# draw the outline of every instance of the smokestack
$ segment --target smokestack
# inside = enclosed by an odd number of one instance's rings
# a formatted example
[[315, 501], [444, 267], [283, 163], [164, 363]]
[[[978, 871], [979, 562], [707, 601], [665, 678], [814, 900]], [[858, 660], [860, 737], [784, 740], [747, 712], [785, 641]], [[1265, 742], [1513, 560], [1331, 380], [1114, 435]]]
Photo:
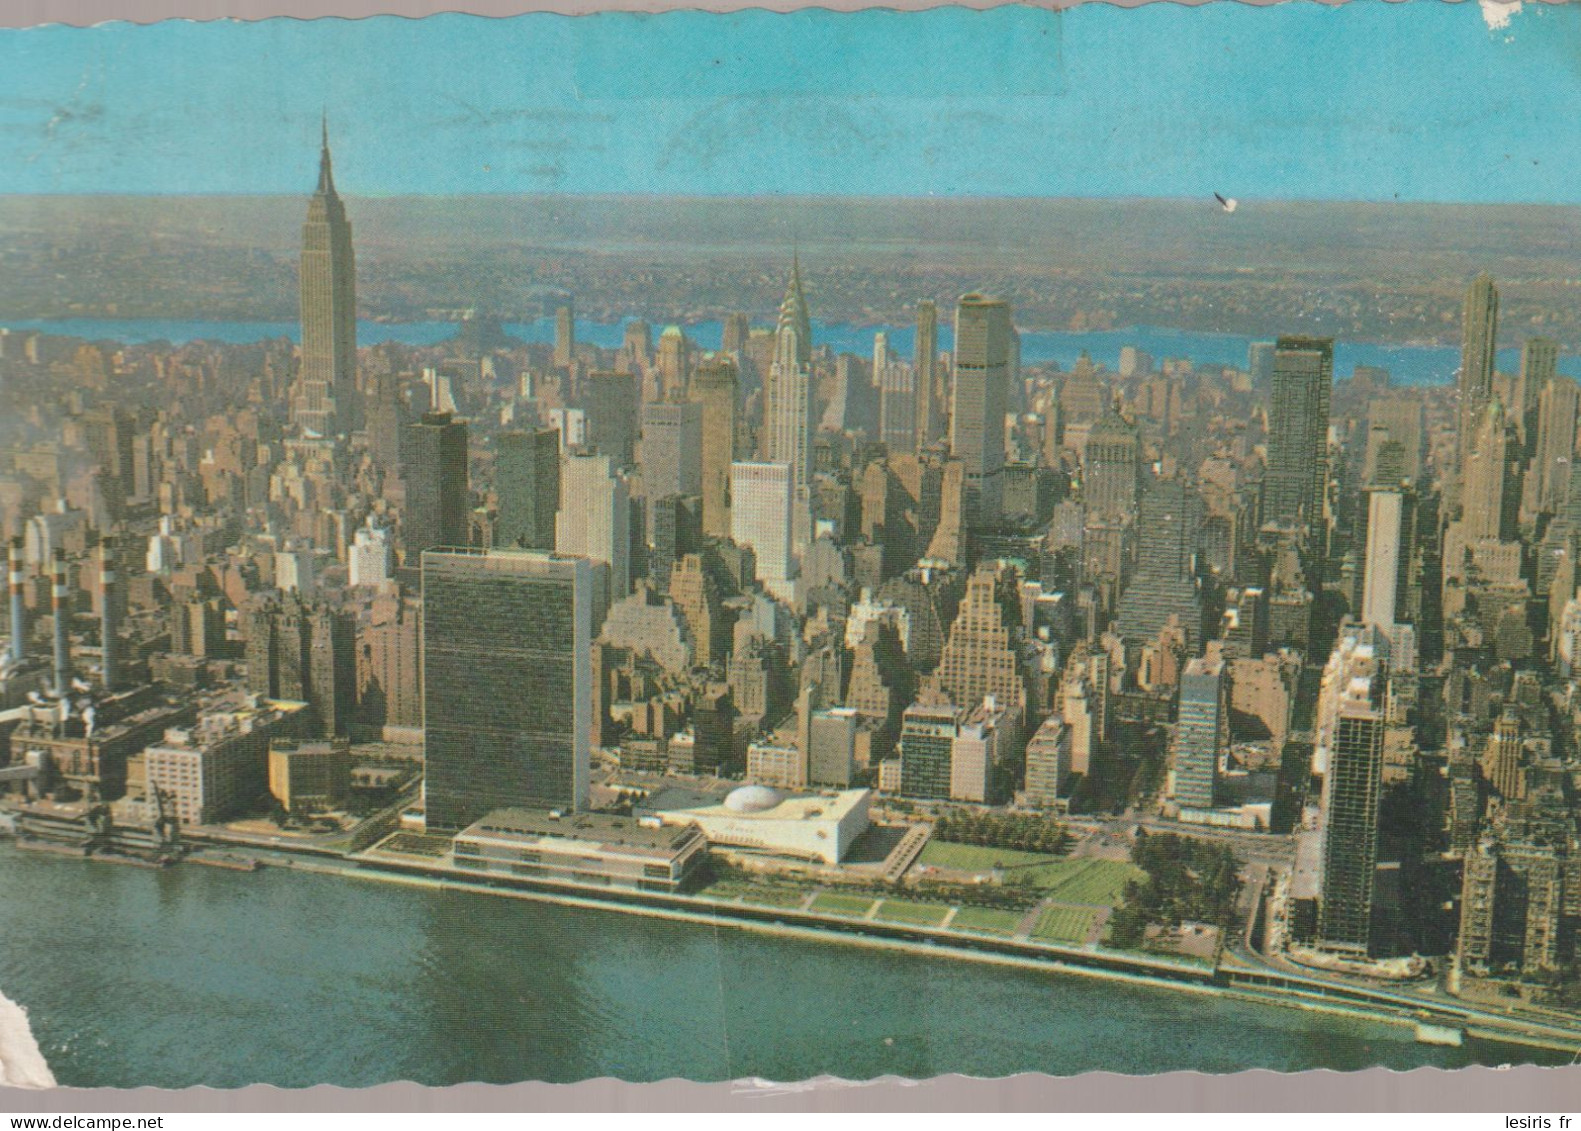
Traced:
[[19, 536], [11, 539], [8, 552], [8, 575], [10, 598], [10, 658], [14, 664], [19, 665], [24, 661], [27, 628], [24, 598], [23, 539]]
[[100, 550], [102, 673], [102, 681], [105, 692], [114, 691], [118, 681], [118, 652], [119, 648], [116, 583], [117, 579], [113, 537], [106, 535], [101, 539]]
[[53, 617], [54, 671], [55, 695], [63, 697], [69, 692], [69, 652], [67, 627], [68, 613], [68, 595], [64, 548], [55, 548], [53, 557], [52, 611]]

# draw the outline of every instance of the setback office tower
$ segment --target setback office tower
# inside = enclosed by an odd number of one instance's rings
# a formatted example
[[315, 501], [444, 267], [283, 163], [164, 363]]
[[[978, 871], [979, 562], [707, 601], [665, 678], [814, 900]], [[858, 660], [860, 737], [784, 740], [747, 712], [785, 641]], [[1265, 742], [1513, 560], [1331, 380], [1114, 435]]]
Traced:
[[292, 420], [305, 432], [323, 437], [349, 432], [358, 425], [355, 412], [356, 334], [355, 266], [350, 222], [334, 186], [325, 122], [318, 184], [303, 227], [300, 272], [301, 364], [291, 404]]
[[440, 549], [422, 554], [423, 627], [422, 632], [426, 820], [430, 829], [457, 831], [499, 807], [580, 810], [588, 805], [592, 708], [592, 612], [601, 569], [589, 560], [524, 550]]

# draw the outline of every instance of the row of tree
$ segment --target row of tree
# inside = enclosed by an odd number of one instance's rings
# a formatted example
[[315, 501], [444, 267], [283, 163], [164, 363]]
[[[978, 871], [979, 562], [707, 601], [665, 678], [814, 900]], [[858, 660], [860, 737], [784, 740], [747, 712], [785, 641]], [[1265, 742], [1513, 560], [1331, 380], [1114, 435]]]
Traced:
[[1008, 813], [994, 813], [975, 810], [954, 809], [946, 811], [936, 819], [931, 837], [939, 841], [1036, 853], [1055, 854], [1064, 852], [1069, 846], [1070, 836], [1058, 822], [1037, 815]]

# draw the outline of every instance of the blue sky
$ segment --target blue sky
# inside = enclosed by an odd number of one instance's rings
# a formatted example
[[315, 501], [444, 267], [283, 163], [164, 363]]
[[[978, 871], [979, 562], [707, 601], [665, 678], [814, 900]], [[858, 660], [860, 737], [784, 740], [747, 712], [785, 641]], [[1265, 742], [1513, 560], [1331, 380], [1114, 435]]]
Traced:
[[1224, 2], [1191, 9], [1163, 2], [1128, 11], [1095, 2], [1059, 13], [1015, 6], [991, 11], [605, 14], [397, 19], [133, 24], [0, 30], [0, 192], [301, 193], [313, 183], [320, 107], [329, 109], [338, 183], [348, 195], [520, 192], [610, 192], [1201, 197], [1215, 190], [1241, 197], [1578, 203], [1581, 199], [1581, 9], [1529, 3], [1502, 32], [1488, 29], [1474, 3], [1354, 1], [1335, 9], [1299, 1], [1262, 9]]

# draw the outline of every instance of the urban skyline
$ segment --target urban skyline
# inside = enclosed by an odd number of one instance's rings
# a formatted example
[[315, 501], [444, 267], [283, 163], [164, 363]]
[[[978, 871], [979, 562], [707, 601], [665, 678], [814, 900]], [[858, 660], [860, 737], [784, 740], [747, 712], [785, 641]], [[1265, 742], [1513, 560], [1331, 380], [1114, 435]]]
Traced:
[[[1454, 383], [1406, 387], [1379, 365], [1335, 366], [1336, 340], [1284, 308], [1237, 310], [1260, 328], [1243, 357], [1210, 363], [1151, 351], [1138, 333], [1109, 361], [1029, 358], [1016, 303], [989, 270], [976, 286], [882, 282], [867, 250], [821, 268], [848, 290], [809, 288], [800, 244], [767, 230], [749, 266], [782, 297], [768, 310], [723, 285], [717, 350], [666, 316], [685, 280], [652, 280], [664, 303], [511, 277], [540, 304], [549, 337], [524, 341], [490, 308], [454, 310], [437, 342], [357, 341], [361, 219], [358, 198], [341, 198], [330, 151], [361, 143], [320, 114], [318, 172], [297, 191], [297, 339], [128, 343], [0, 323], [0, 534], [8, 543], [7, 645], [0, 683], [0, 852], [53, 869], [47, 890], [68, 892], [93, 860], [184, 878], [203, 867], [232, 871], [237, 899], [332, 877], [468, 901], [435, 916], [504, 924], [449, 936], [401, 989], [500, 1009], [514, 1079], [556, 1077], [558, 1031], [450, 978], [515, 935], [578, 959], [600, 939], [626, 943], [620, 976], [667, 986], [672, 946], [638, 944], [640, 920], [822, 945], [831, 971], [882, 947], [925, 965], [1015, 962], [1057, 981], [1067, 969], [1175, 995], [1186, 1012], [1331, 1004], [1447, 1057], [1572, 1056], [1581, 1042], [1581, 475], [1581, 396], [1550, 314], [1512, 319], [1498, 260], [1434, 280], [1456, 299], [1448, 317], [1416, 312], [1460, 344]], [[863, 350], [836, 348], [824, 328], [876, 312], [837, 296], [881, 293], [889, 322]], [[602, 1015], [613, 1030], [666, 1024], [632, 981]], [[360, 980], [338, 953], [300, 975], [330, 995]], [[569, 1017], [581, 967], [570, 980], [516, 1003]], [[1003, 1052], [1005, 1072], [1034, 1066], [991, 1025], [964, 1043]], [[604, 32], [577, 66], [612, 66], [630, 45]], [[618, 310], [619, 335], [581, 334], [588, 309]], [[815, 982], [778, 984], [776, 969], [759, 986], [815, 1001]], [[858, 1053], [830, 1027], [831, 1068]], [[61, 1039], [49, 1046], [69, 1072], [84, 1064]], [[437, 1070], [465, 1077], [477, 1062], [459, 1054]], [[45, 1033], [60, 1001], [29, 1003]], [[1310, 1040], [1298, 1068], [1334, 1055]]]

